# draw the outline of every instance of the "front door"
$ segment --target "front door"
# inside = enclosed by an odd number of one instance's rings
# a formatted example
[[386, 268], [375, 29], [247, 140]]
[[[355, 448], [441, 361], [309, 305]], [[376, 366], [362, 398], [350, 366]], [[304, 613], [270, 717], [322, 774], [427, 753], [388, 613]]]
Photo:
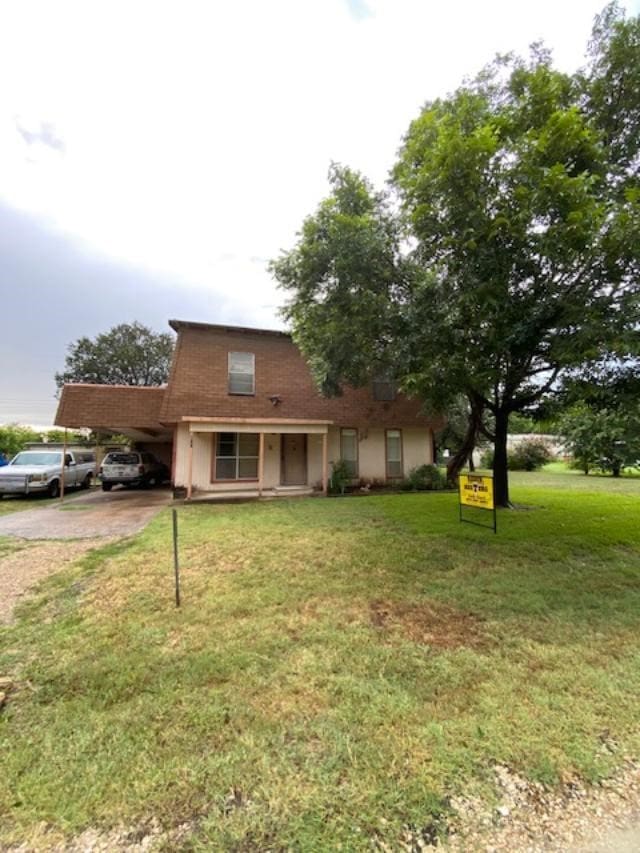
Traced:
[[306, 434], [282, 434], [281, 439], [281, 485], [305, 485], [307, 481], [307, 461]]

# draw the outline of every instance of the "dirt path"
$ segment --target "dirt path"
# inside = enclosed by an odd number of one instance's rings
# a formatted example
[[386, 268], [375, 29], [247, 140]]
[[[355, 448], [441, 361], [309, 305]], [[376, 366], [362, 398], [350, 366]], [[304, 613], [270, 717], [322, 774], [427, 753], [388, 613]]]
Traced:
[[76, 542], [44, 542], [36, 544], [25, 542], [18, 542], [15, 550], [0, 558], [0, 624], [6, 624], [11, 621], [15, 605], [25, 593], [39, 581], [65, 567], [93, 548], [105, 544], [105, 539], [84, 539]]
[[[445, 845], [445, 850], [458, 853], [477, 850], [486, 853], [576, 853], [637, 853], [640, 849], [640, 763], [626, 758], [620, 771], [599, 785], [585, 786], [578, 779], [568, 780], [558, 789], [546, 790], [543, 786], [528, 782], [501, 765], [495, 768], [497, 782], [502, 795], [500, 804], [491, 813], [472, 800], [459, 800], [452, 803], [462, 818]], [[603, 748], [615, 750], [615, 744], [603, 744]]]

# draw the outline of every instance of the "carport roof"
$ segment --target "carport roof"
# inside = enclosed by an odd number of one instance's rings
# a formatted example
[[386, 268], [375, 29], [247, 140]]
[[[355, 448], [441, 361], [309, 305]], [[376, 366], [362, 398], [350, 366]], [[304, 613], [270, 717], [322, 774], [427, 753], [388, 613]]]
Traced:
[[62, 391], [55, 419], [55, 424], [63, 427], [100, 429], [116, 431], [132, 428], [152, 436], [167, 430], [160, 422], [159, 417], [166, 386], [152, 387], [74, 383], [64, 385]]

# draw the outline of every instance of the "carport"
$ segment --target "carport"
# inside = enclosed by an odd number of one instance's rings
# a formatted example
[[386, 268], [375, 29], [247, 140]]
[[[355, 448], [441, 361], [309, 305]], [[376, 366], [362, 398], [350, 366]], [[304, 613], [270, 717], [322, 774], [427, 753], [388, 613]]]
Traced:
[[174, 461], [173, 454], [174, 432], [172, 427], [162, 424], [159, 419], [166, 387], [113, 386], [77, 383], [64, 385], [55, 419], [56, 426], [75, 429], [88, 428], [95, 432], [98, 438], [96, 449], [97, 465], [101, 460], [104, 451], [100, 444], [100, 435], [124, 434], [138, 449], [150, 451], [171, 469], [173, 478]]

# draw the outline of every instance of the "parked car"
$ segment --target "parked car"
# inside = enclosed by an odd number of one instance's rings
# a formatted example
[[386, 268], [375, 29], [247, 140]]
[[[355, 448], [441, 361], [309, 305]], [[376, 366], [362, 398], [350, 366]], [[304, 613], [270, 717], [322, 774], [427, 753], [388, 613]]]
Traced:
[[95, 454], [90, 452], [74, 452], [70, 451], [65, 454], [63, 467], [63, 451], [21, 451], [7, 465], [0, 468], [0, 496], [21, 494], [46, 493], [53, 498], [59, 496], [63, 469], [65, 490], [72, 488], [90, 488], [95, 467]]
[[170, 473], [168, 467], [149, 452], [141, 451], [116, 451], [108, 453], [104, 458], [99, 473], [103, 491], [110, 491], [114, 485], [118, 485], [152, 487], [161, 484], [170, 478]]

